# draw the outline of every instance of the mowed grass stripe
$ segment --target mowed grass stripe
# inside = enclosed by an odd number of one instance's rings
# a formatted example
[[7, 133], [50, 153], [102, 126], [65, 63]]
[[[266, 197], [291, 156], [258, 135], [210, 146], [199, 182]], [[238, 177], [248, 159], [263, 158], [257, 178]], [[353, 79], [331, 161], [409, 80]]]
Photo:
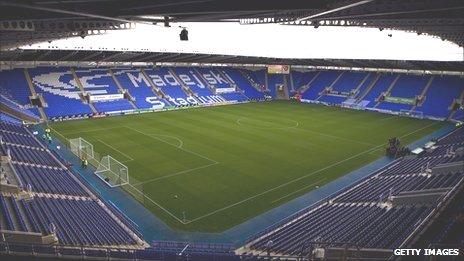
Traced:
[[[159, 204], [146, 206], [171, 226], [179, 229], [206, 232], [222, 231], [314, 189], [314, 183], [322, 185], [333, 180], [380, 157], [386, 141], [391, 137], [415, 132], [404, 138], [404, 142], [411, 142], [439, 128], [445, 124], [368, 112], [286, 102], [269, 102], [204, 108], [116, 117], [94, 120], [75, 121], [54, 124], [53, 128], [63, 133], [79, 130], [128, 126], [148, 135], [144, 135], [122, 128], [111, 129], [108, 139], [98, 132], [81, 133], [86, 138], [99, 138], [132, 157], [134, 161], [128, 163], [131, 174], [145, 181], [153, 181], [142, 184], [145, 194]], [[208, 166], [211, 162], [200, 162], [189, 154], [180, 153], [177, 139], [157, 136], [157, 134], [175, 137], [183, 142], [182, 148], [197, 153], [220, 163]], [[146, 141], [153, 135], [171, 145], [172, 153], [164, 153], [159, 147]], [[247, 118], [252, 126], [240, 126], [236, 121], [241, 118]], [[284, 128], [293, 121], [298, 121], [298, 127]], [[133, 157], [142, 151], [145, 157]], [[185, 213], [186, 222], [178, 222]], [[376, 146], [371, 152], [363, 153]], [[172, 214], [167, 214], [162, 208]]]
[[[93, 144], [95, 150], [100, 156], [110, 155], [122, 162], [129, 167], [130, 174], [132, 178], [137, 180], [137, 184], [154, 178], [158, 178], [174, 174], [178, 172], [185, 171], [212, 163], [207, 159], [202, 158], [198, 155], [186, 152], [174, 145], [154, 137], [144, 135], [124, 126], [121, 128], [102, 129], [84, 132], [74, 132], [69, 138], [82, 137]], [[149, 164], [139, 164], [142, 162], [149, 162]], [[127, 159], [133, 159], [128, 162]], [[114, 131], [118, 129], [121, 131]]]

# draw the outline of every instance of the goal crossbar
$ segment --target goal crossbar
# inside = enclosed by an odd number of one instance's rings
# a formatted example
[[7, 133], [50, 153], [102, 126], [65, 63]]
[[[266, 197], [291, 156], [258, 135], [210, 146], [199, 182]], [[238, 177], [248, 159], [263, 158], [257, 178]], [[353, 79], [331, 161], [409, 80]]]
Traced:
[[129, 183], [128, 167], [122, 163], [115, 159], [109, 155], [102, 157], [102, 158], [98, 167], [95, 173], [99, 178], [106, 182], [109, 186], [114, 187], [125, 185]]
[[129, 172], [128, 167], [116, 159], [109, 155], [104, 156], [100, 158], [99, 154], [94, 151], [93, 144], [80, 137], [76, 138], [70, 139], [69, 144], [71, 152], [81, 159], [83, 161], [85, 160], [96, 168], [95, 174], [110, 187], [116, 187], [125, 185], [129, 183]]

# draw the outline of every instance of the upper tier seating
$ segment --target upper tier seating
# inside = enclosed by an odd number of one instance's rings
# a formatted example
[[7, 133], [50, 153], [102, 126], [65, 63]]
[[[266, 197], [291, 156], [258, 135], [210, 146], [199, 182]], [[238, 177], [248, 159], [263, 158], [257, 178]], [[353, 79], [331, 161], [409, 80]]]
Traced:
[[[197, 70], [203, 74], [208, 76], [205, 78], [201, 78], [196, 72], [189, 68], [181, 67], [176, 67], [172, 69], [177, 75], [180, 79], [186, 85], [198, 96], [207, 96], [214, 95], [207, 85], [202, 79], [211, 80], [215, 80], [212, 82], [218, 82], [211, 76], [211, 72], [207, 73], [203, 73], [202, 67]], [[217, 85], [210, 82], [210, 85]]]
[[315, 71], [302, 72], [296, 71], [292, 71], [293, 85], [295, 89], [296, 90], [297, 90], [305, 86], [309, 83], [310, 83], [313, 78], [319, 73]]
[[93, 95], [110, 94], [119, 94], [118, 88], [111, 75], [108, 69], [89, 69], [87, 70], [76, 70], [76, 74], [79, 78], [82, 84], [85, 91]]
[[266, 87], [265, 78], [266, 71], [264, 70], [242, 70], [242, 72], [249, 76], [251, 80], [257, 84], [261, 87], [264, 88]]
[[153, 91], [149, 81], [145, 77], [141, 70], [137, 69], [113, 69], [115, 76], [118, 80], [124, 89], [127, 89], [131, 95], [135, 98], [135, 103], [138, 109], [148, 109], [153, 107], [153, 104], [147, 102], [147, 98], [156, 98], [157, 96]]
[[390, 96], [396, 97], [413, 98], [418, 95], [420, 95], [422, 91], [425, 87], [431, 76], [404, 75], [401, 75], [391, 91]]
[[0, 93], [6, 97], [22, 105], [30, 104], [30, 99], [28, 98], [32, 95], [27, 82], [24, 73], [24, 69], [13, 69], [11, 70], [0, 70]]
[[449, 108], [454, 100], [458, 98], [464, 90], [464, 79], [454, 76], [440, 77], [436, 76], [434, 79], [426, 94], [426, 98], [424, 103], [416, 108], [416, 111], [420, 111], [427, 115], [445, 118], [449, 116], [450, 112]]
[[[111, 75], [108, 69], [91, 69], [89, 70], [77, 70], [76, 74], [79, 78], [83, 86], [84, 90], [94, 96], [110, 94], [117, 94], [121, 93], [117, 85]], [[133, 108], [129, 101], [125, 99], [118, 99], [116, 100], [108, 100], [95, 102], [94, 105], [98, 112], [108, 112], [129, 110], [133, 109]]]
[[377, 76], [377, 75], [378, 74], [370, 72], [372, 73], [369, 73], [362, 84], [360, 83], [359, 89], [354, 97], [355, 98], [360, 98], [367, 90], [367, 89], [373, 82]]
[[249, 99], [256, 100], [260, 100], [264, 98], [264, 94], [256, 89], [257, 88], [253, 87], [249, 80], [247, 79], [237, 70], [236, 69], [224, 68], [223, 71], [232, 79], [239, 89], [243, 91], [245, 96]]
[[[206, 82], [207, 80], [210, 85], [212, 85], [216, 88], [227, 88], [231, 87], [230, 83], [226, 77], [218, 70], [220, 69], [212, 68], [205, 68], [201, 67], [197, 69], [201, 75], [202, 73], [202, 77]], [[188, 70], [188, 68], [183, 68], [184, 70]]]
[[146, 72], [152, 79], [154, 83], [157, 87], [161, 88], [164, 93], [170, 97], [174, 99], [179, 98], [186, 99], [187, 97], [186, 93], [182, 89], [181, 85], [173, 75], [169, 72], [168, 68], [157, 68], [156, 70], [152, 69], [147, 69]]
[[69, 68], [57, 68], [41, 67], [28, 70], [37, 93], [43, 96], [48, 106], [44, 110], [47, 116], [51, 118], [76, 115], [91, 114], [92, 112], [89, 105], [83, 103], [79, 95], [81, 92], [74, 79]]
[[333, 91], [338, 92], [343, 92], [348, 93], [352, 90], [356, 88], [361, 82], [364, 78], [366, 75], [366, 73], [352, 72], [343, 72], [343, 74], [339, 80], [335, 83], [333, 87]]
[[367, 107], [374, 107], [376, 103], [377, 102], [375, 100], [379, 97], [382, 92], [386, 92], [390, 85], [394, 80], [397, 76], [398, 75], [390, 74], [384, 74], [386, 75], [382, 75], [370, 91], [364, 98], [364, 100], [369, 100], [370, 102]]
[[304, 99], [315, 100], [320, 96], [320, 92], [322, 92], [325, 88], [330, 86], [340, 74], [340, 72], [336, 71], [323, 71], [318, 74], [317, 78], [314, 79], [307, 90], [303, 93], [303, 97]]

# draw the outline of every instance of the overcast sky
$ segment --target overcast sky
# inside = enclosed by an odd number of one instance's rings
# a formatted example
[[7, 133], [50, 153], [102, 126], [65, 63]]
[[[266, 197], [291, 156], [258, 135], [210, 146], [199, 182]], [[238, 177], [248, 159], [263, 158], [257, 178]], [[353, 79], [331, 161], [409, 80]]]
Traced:
[[[46, 42], [24, 48], [47, 48], [51, 46], [67, 49], [74, 49], [78, 47], [95, 50], [101, 48], [106, 48], [110, 50], [125, 48], [132, 50], [138, 50], [147, 49], [152, 51], [183, 52], [242, 55], [287, 58], [334, 58], [357, 59], [431, 60], [452, 61], [463, 61], [463, 50], [456, 45], [434, 37], [412, 33], [365, 28], [345, 27], [320, 27], [316, 29], [310, 26], [293, 26], [273, 24], [257, 25], [241, 25], [237, 23], [187, 23], [183, 24], [174, 24], [169, 28], [158, 26], [138, 24], [135, 29], [129, 30], [111, 31], [104, 35], [90, 36], [83, 39], [79, 37], [54, 41], [50, 44]], [[179, 41], [180, 30], [179, 26], [185, 26], [189, 32], [189, 41]], [[388, 34], [394, 35], [390, 38]]]

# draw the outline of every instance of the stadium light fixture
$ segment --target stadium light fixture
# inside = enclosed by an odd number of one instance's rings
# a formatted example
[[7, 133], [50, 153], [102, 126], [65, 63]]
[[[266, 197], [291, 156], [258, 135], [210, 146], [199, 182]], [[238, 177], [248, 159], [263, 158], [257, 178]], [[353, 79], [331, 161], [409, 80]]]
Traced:
[[181, 31], [179, 37], [180, 35], [180, 40], [183, 41], [188, 41], [188, 30], [185, 28], [184, 27]]

